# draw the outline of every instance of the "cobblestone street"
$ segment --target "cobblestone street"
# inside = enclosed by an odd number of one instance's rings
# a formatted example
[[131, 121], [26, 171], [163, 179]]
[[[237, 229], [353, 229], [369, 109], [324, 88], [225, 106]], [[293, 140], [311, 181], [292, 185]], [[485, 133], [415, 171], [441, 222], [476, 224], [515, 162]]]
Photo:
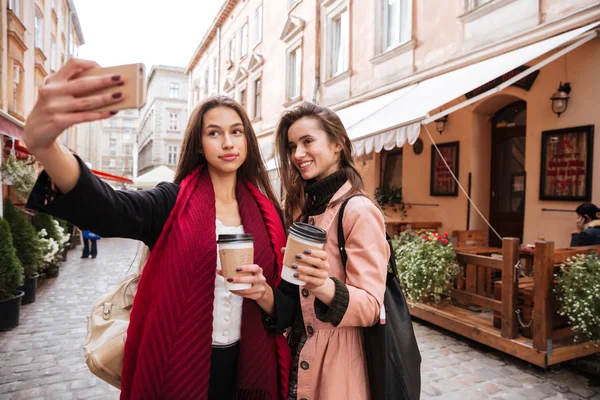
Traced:
[[[102, 239], [99, 243], [98, 259], [79, 259], [81, 246], [71, 252], [57, 279], [45, 281], [39, 289], [36, 302], [22, 308], [19, 328], [0, 334], [0, 399], [118, 399], [118, 391], [92, 375], [85, 364], [82, 349], [86, 331], [86, 318], [94, 301], [112, 285], [120, 281], [126, 274], [135, 256], [138, 242], [116, 239]], [[460, 338], [426, 324], [415, 323], [416, 331], [423, 357], [423, 399], [508, 399], [512, 400], [569, 399], [589, 399], [600, 400], [600, 382], [595, 382], [566, 367], [545, 371], [472, 342]]]

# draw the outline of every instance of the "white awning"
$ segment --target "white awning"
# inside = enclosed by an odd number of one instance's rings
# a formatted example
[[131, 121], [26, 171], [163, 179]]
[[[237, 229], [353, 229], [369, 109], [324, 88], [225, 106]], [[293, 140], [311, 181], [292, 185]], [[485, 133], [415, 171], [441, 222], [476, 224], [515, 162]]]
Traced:
[[[564, 52], [570, 51], [597, 36], [597, 32], [585, 34], [598, 26], [600, 21], [587, 26], [573, 30], [545, 40], [486, 60], [440, 75], [349, 107], [337, 112], [345, 126], [356, 152], [357, 157], [374, 152], [379, 152], [383, 149], [390, 150], [395, 147], [400, 147], [407, 141], [412, 145], [418, 137], [421, 124], [430, 122], [434, 119], [468, 105], [466, 101], [430, 118], [430, 112], [474, 89], [547, 53], [575, 40], [580, 40], [567, 48]], [[468, 104], [490, 95], [521, 79], [525, 76], [544, 66], [555, 59], [551, 56], [498, 87], [469, 100]]]
[[175, 174], [174, 171], [166, 166], [158, 166], [152, 170], [134, 179], [133, 187], [143, 189], [150, 188], [154, 188], [158, 183], [163, 182], [173, 182]]

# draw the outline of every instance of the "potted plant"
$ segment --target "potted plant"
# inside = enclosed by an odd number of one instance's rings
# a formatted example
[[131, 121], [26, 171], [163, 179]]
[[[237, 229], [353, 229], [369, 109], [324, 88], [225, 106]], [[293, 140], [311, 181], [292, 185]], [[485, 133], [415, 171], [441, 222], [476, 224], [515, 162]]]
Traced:
[[23, 284], [23, 267], [17, 256], [13, 243], [9, 225], [4, 218], [0, 218], [0, 331], [11, 329], [18, 325], [22, 297], [24, 293], [16, 289]]
[[42, 264], [40, 269], [43, 273], [45, 278], [54, 278], [58, 277], [59, 273], [60, 262], [62, 258], [60, 254], [60, 247], [58, 242], [54, 238], [50, 237], [45, 229], [41, 229], [38, 233], [39, 242], [42, 253]]
[[442, 299], [447, 297], [459, 273], [459, 267], [456, 261], [456, 256], [452, 247], [449, 243], [448, 234], [441, 235], [429, 232], [419, 234], [412, 231], [405, 231], [392, 240], [400, 279], [406, 296], [412, 301], [438, 304]]
[[62, 241], [62, 234], [58, 231], [57, 226], [53, 217], [48, 214], [38, 212], [33, 219], [33, 224], [39, 233], [42, 229], [46, 231], [46, 239], [52, 239], [60, 246], [58, 255], [60, 256], [59, 265], [62, 258], [62, 249], [61, 245]]
[[55, 217], [54, 222], [57, 232], [59, 240], [59, 245], [61, 249], [62, 255], [61, 262], [67, 262], [67, 254], [70, 247], [70, 236], [71, 236], [68, 232], [68, 225], [67, 221]]
[[555, 290], [560, 306], [559, 313], [567, 317], [571, 327], [576, 334], [576, 340], [600, 341], [600, 257], [595, 253], [587, 255], [578, 255], [567, 260], [561, 267], [560, 272], [557, 276], [557, 284]]
[[16, 253], [24, 268], [24, 284], [20, 288], [25, 294], [22, 300], [23, 305], [35, 302], [37, 283], [39, 276], [39, 266], [41, 259], [41, 253], [39, 241], [35, 229], [28, 218], [23, 211], [19, 210], [10, 199], [6, 199], [4, 203], [4, 216], [11, 229], [13, 243]]
[[36, 175], [34, 168], [32, 166], [33, 162], [30, 157], [23, 159], [18, 158], [14, 155], [9, 155], [2, 163], [0, 166], [0, 170], [2, 173], [4, 183], [13, 187], [15, 194], [25, 202], [35, 183]]
[[375, 198], [378, 203], [384, 212], [387, 216], [386, 209], [391, 206], [392, 211], [396, 213], [400, 212], [401, 219], [407, 216], [407, 208], [405, 204], [402, 199], [402, 186], [384, 185], [377, 188], [375, 192]]

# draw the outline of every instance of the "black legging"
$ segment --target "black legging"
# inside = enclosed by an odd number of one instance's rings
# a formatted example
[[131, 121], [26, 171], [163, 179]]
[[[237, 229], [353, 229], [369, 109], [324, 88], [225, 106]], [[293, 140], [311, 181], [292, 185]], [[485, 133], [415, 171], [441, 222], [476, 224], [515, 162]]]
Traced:
[[[82, 256], [84, 258], [90, 257], [89, 256], [91, 255], [94, 259], [97, 255], [97, 240], [89, 239], [84, 239], [86, 238], [83, 239], [84, 245]], [[91, 240], [91, 254], [90, 252], [90, 248], [89, 243]]]

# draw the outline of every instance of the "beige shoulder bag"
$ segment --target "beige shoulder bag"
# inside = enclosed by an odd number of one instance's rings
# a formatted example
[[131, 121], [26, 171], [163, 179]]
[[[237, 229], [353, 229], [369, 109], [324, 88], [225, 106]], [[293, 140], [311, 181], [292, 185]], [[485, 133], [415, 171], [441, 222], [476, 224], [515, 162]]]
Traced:
[[86, 364], [94, 375], [120, 389], [122, 372], [125, 340], [130, 318], [130, 314], [141, 273], [141, 267], [147, 259], [148, 250], [143, 252], [138, 273], [127, 276], [121, 283], [102, 296], [94, 305], [91, 314], [88, 318], [86, 341], [83, 348]]

